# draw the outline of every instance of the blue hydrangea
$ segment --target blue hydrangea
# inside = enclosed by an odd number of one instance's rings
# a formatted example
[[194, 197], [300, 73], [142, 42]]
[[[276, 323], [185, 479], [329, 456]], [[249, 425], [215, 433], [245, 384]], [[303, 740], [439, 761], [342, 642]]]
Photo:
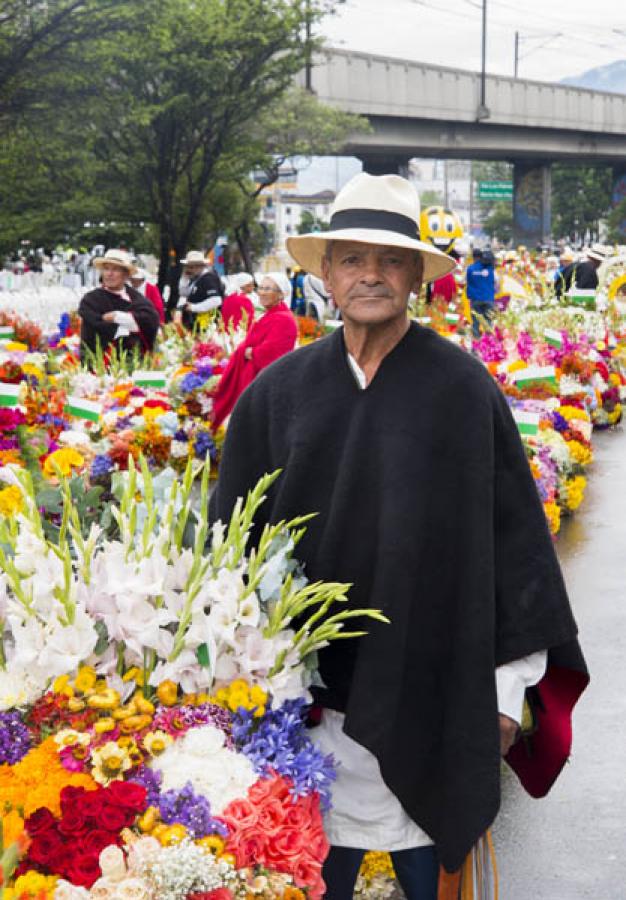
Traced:
[[209, 432], [205, 431], [199, 431], [195, 437], [194, 446], [194, 451], [197, 458], [204, 459], [208, 455], [213, 462], [216, 458], [217, 454], [217, 448]]
[[254, 718], [254, 712], [240, 708], [235, 717], [232, 731], [236, 747], [246, 755], [259, 775], [267, 775], [271, 769], [293, 781], [293, 794], [297, 796], [309, 794], [314, 791], [319, 792], [322, 809], [329, 809], [331, 783], [336, 777], [333, 755], [325, 755], [309, 738], [305, 724], [307, 705], [303, 699], [286, 701], [279, 709], [268, 711], [260, 720]]
[[162, 434], [166, 436], [173, 437], [178, 429], [178, 416], [174, 411], [169, 411], [156, 418], [156, 422]]
[[207, 379], [194, 372], [189, 372], [181, 379], [180, 388], [183, 393], [189, 393], [201, 387]]
[[114, 467], [113, 463], [109, 457], [105, 454], [98, 454], [93, 459], [90, 470], [90, 476], [92, 479], [108, 475]]

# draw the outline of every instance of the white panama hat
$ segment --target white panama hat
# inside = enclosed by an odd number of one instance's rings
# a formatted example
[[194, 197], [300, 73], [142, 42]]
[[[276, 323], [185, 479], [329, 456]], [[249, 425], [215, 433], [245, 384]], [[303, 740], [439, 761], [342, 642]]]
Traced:
[[423, 282], [427, 283], [443, 276], [455, 268], [456, 261], [436, 248], [429, 242], [421, 241], [419, 230], [420, 204], [417, 192], [409, 181], [397, 175], [372, 176], [366, 173], [360, 173], [350, 180], [338, 194], [332, 207], [329, 231], [290, 237], [286, 242], [290, 255], [306, 271], [321, 278], [322, 272], [322, 262], [328, 241], [353, 241], [382, 246], [404, 247], [421, 253], [424, 263]]
[[131, 256], [127, 251], [120, 249], [109, 249], [102, 257], [98, 257], [94, 260], [93, 264], [95, 268], [100, 269], [107, 264], [112, 264], [118, 266], [127, 270], [131, 276], [137, 268], [133, 262]]
[[203, 252], [201, 251], [192, 250], [188, 252], [186, 257], [180, 261], [182, 265], [208, 265], [208, 262]]
[[587, 258], [598, 261], [602, 263], [606, 261], [611, 254], [610, 249], [599, 243], [594, 243], [591, 248], [587, 250], [585, 254]]

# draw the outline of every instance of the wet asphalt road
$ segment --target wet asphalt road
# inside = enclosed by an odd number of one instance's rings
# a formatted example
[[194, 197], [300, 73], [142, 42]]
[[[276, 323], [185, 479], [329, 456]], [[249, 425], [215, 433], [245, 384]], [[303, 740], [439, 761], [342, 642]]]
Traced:
[[[595, 461], [590, 471], [585, 501], [574, 517], [564, 521], [556, 546], [580, 631], [580, 639], [593, 680], [575, 709], [573, 756], [547, 798], [535, 800], [526, 795], [513, 774], [504, 766], [502, 807], [494, 829], [500, 879], [500, 900], [626, 900], [626, 432], [622, 430], [594, 434]], [[404, 897], [398, 889], [393, 900]]]
[[502, 809], [494, 830], [501, 881], [501, 900], [626, 900], [626, 432], [594, 434], [595, 461], [591, 469], [585, 501], [575, 516], [565, 522], [556, 545], [580, 632], [580, 639], [591, 674], [591, 683], [575, 710], [573, 755], [547, 799], [534, 800], [527, 796], [508, 769], [504, 776]]

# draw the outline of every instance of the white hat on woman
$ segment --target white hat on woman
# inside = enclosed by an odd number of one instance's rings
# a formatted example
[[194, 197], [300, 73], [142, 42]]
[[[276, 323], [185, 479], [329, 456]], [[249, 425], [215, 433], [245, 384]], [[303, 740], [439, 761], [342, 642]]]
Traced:
[[290, 237], [286, 242], [288, 251], [296, 262], [306, 270], [321, 278], [323, 259], [328, 241], [353, 241], [385, 246], [403, 247], [417, 251], [421, 254], [424, 262], [423, 282], [429, 282], [441, 277], [456, 268], [456, 261], [435, 248], [432, 244], [421, 240], [419, 230], [420, 208], [419, 196], [413, 185], [407, 180], [397, 175], [373, 176], [362, 172], [349, 181], [338, 194], [332, 208], [329, 231]]

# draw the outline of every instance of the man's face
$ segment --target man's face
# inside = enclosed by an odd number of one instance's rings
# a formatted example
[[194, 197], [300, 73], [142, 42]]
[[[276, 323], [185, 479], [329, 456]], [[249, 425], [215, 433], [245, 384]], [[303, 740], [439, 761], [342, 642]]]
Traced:
[[405, 318], [410, 293], [419, 291], [421, 284], [422, 265], [419, 255], [411, 249], [367, 244], [359, 242], [337, 241], [332, 244], [330, 254], [323, 259], [322, 271], [325, 287], [331, 294], [345, 321], [353, 324], [375, 326], [390, 323], [394, 320]]
[[102, 282], [104, 287], [110, 290], [117, 291], [121, 291], [128, 277], [128, 271], [123, 267], [110, 263], [105, 263], [102, 267]]
[[201, 274], [204, 269], [204, 265], [199, 263], [194, 263], [186, 266], [185, 269], [185, 273], [189, 279], [194, 278]]

